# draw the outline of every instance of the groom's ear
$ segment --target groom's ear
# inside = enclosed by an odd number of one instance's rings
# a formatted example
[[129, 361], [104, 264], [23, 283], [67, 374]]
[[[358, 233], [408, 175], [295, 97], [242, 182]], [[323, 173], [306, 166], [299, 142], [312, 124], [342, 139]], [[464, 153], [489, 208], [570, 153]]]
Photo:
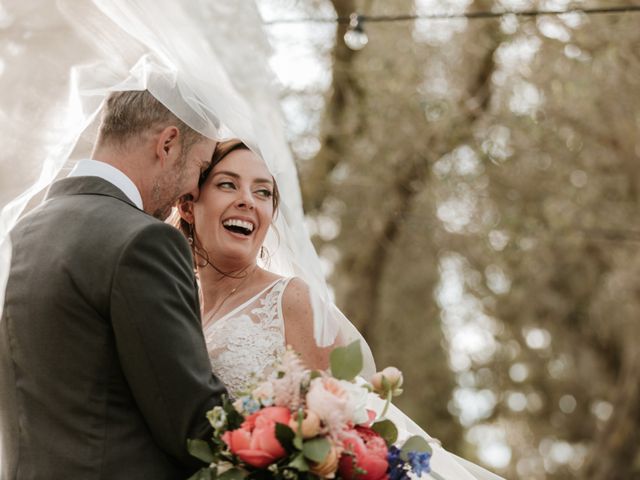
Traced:
[[178, 201], [177, 207], [180, 217], [188, 223], [192, 224], [194, 222], [193, 205], [193, 198], [189, 193], [180, 198]]
[[176, 126], [170, 126], [165, 128], [157, 135], [155, 143], [155, 149], [156, 157], [160, 160], [163, 167], [172, 166], [180, 156], [181, 152], [181, 143], [180, 132]]

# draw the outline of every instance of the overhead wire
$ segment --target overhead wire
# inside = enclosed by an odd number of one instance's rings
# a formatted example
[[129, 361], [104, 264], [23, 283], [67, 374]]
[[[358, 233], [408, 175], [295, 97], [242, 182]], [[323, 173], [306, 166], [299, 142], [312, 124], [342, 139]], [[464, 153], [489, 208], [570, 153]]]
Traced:
[[[471, 20], [482, 19], [500, 18], [505, 16], [530, 17], [573, 14], [596, 15], [640, 12], [640, 5], [598, 7], [584, 8], [572, 8], [564, 10], [553, 9], [531, 10], [513, 10], [479, 11], [453, 13], [449, 12], [388, 15], [364, 15], [358, 14], [360, 21], [370, 23], [399, 22], [422, 20], [436, 20], [467, 19]], [[264, 25], [271, 25], [301, 23], [328, 23], [349, 24], [352, 20], [352, 16], [339, 16], [335, 17], [309, 17], [265, 20]]]

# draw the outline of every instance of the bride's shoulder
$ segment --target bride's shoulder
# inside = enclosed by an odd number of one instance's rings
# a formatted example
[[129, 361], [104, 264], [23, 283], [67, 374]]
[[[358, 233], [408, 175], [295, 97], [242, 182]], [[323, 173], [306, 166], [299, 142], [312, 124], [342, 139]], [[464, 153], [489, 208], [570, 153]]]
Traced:
[[304, 364], [313, 369], [325, 370], [329, 365], [329, 355], [332, 347], [324, 348], [317, 345], [314, 333], [314, 318], [309, 287], [302, 279], [295, 277], [289, 279], [283, 295], [282, 307], [286, 341], [294, 350], [300, 354]]
[[298, 321], [312, 318], [312, 311], [309, 288], [305, 281], [298, 277], [285, 278], [286, 285], [283, 292], [282, 301], [282, 307], [285, 320], [290, 319]]

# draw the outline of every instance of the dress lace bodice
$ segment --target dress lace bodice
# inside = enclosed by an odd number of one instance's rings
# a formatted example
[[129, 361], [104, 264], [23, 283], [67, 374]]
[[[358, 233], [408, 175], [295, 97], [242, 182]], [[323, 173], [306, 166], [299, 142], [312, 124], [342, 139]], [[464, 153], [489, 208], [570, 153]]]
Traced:
[[213, 373], [224, 383], [232, 397], [236, 397], [246, 389], [253, 379], [263, 374], [285, 350], [285, 334], [282, 310], [282, 296], [290, 278], [282, 278], [275, 281], [262, 291], [219, 319], [207, 324], [207, 316], [205, 315], [205, 325], [204, 333]]

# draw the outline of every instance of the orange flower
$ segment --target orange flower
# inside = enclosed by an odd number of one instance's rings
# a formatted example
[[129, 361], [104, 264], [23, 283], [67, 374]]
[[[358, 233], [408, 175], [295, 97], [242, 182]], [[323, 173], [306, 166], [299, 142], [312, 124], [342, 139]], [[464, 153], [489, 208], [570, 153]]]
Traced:
[[[301, 434], [304, 439], [312, 438], [318, 435], [321, 429], [320, 417], [314, 412], [310, 410], [305, 410], [303, 419], [301, 423]], [[293, 415], [289, 422], [289, 426], [294, 432], [298, 432], [298, 422], [297, 415]]]
[[239, 429], [223, 433], [222, 439], [229, 447], [230, 451], [244, 462], [256, 468], [263, 468], [285, 456], [286, 452], [275, 436], [275, 423], [287, 425], [291, 416], [289, 410], [283, 407], [267, 407], [247, 417]]

